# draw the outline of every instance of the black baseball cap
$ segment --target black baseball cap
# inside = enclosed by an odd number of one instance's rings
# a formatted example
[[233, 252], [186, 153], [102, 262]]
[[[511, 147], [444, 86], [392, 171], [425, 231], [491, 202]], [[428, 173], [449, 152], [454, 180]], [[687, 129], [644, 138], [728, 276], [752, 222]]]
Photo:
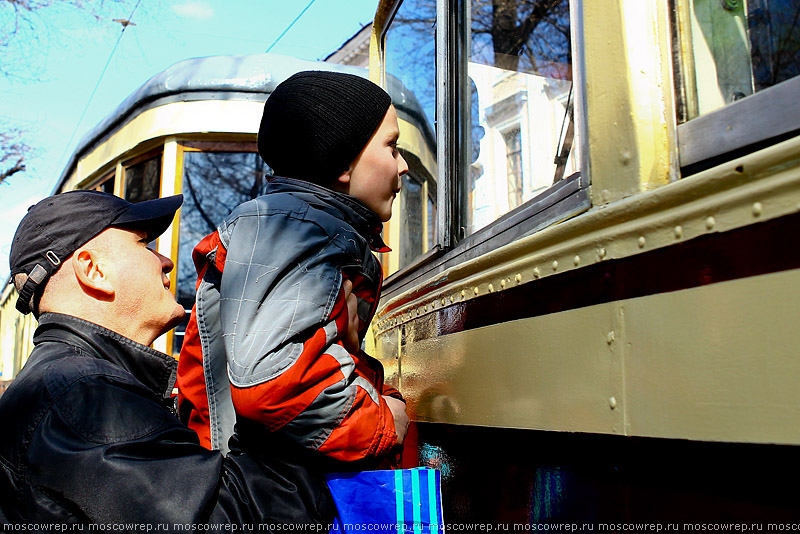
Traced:
[[183, 195], [178, 195], [141, 202], [134, 204], [112, 194], [97, 191], [75, 190], [48, 197], [31, 207], [20, 223], [13, 238], [9, 259], [12, 279], [19, 293], [16, 308], [25, 315], [33, 311], [47, 279], [59, 269], [62, 262], [83, 245], [109, 227], [114, 227], [145, 231], [149, 240], [154, 240], [168, 228], [183, 199]]

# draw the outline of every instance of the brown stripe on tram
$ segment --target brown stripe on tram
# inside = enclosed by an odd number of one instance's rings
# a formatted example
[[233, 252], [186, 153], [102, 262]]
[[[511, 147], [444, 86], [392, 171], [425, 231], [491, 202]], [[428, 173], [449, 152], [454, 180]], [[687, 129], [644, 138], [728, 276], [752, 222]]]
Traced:
[[800, 235], [800, 214], [794, 214], [722, 233], [704, 235], [683, 243], [624, 258], [608, 260], [597, 264], [551, 276], [499, 292], [489, 294], [449, 306], [419, 318], [405, 328], [405, 341], [410, 342], [515, 320], [545, 315], [603, 303], [675, 291], [781, 271], [800, 268], [800, 247], [795, 245]]

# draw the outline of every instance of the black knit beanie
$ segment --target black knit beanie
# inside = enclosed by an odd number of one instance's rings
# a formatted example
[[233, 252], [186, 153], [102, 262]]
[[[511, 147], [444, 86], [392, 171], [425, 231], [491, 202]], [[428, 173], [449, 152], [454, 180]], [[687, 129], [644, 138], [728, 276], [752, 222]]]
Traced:
[[356, 75], [324, 71], [306, 71], [295, 74], [278, 85], [266, 101], [258, 136], [258, 149], [261, 156], [277, 175], [300, 179], [326, 186], [345, 171], [363, 149], [381, 122], [391, 103], [389, 95], [375, 83]]

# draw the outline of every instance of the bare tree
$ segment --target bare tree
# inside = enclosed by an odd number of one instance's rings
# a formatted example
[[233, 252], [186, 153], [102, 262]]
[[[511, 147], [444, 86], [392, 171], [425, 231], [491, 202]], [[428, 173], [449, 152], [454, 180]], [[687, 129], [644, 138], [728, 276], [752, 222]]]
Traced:
[[[507, 70], [534, 73], [556, 78], [570, 78], [571, 51], [569, 45], [569, 0], [472, 0], [470, 18], [470, 49], [466, 51], [471, 61], [494, 66]], [[405, 0], [391, 27], [387, 53], [387, 72], [402, 74], [403, 82], [410, 87], [431, 118], [435, 93], [433, 67], [435, 59], [436, 0]]]
[[0, 123], [0, 184], [4, 183], [8, 178], [17, 173], [25, 171], [25, 159], [31, 154], [32, 150], [24, 141], [24, 132], [21, 128], [8, 127], [4, 124]]
[[[62, 14], [69, 10], [80, 11], [87, 18], [96, 22], [106, 20], [111, 24], [112, 16], [129, 15], [134, 5], [134, 0], [0, 0], [0, 76], [13, 83], [30, 83], [40, 79], [41, 65], [47, 53], [47, 45], [68, 40], [60, 31], [60, 19]], [[26, 162], [33, 154], [32, 146], [25, 140], [29, 132], [25, 127], [13, 123], [10, 119], [0, 116], [0, 185], [15, 174], [26, 171]], [[125, 19], [112, 22], [126, 25], [133, 24]]]

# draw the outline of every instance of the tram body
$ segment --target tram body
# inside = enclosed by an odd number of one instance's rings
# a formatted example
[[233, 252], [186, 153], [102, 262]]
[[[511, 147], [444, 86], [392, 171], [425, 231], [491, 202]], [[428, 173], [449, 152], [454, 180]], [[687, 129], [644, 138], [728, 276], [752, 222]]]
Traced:
[[[709, 525], [716, 521], [789, 522], [798, 518], [797, 455], [800, 451], [800, 259], [796, 245], [800, 229], [800, 85], [794, 0], [402, 0], [383, 0], [377, 8], [371, 43], [370, 78], [387, 88], [400, 114], [400, 148], [411, 168], [384, 233], [393, 252], [382, 256], [386, 283], [365, 349], [384, 363], [388, 380], [405, 394], [413, 421], [402, 460], [405, 466], [427, 465], [441, 470], [445, 521], [454, 529], [529, 530], [568, 522], [587, 532], [604, 523], [648, 520], [668, 524]], [[157, 249], [177, 263], [172, 280], [179, 302], [190, 308], [195, 290], [191, 248], [237, 204], [257, 194], [265, 169], [254, 148], [262, 104], [273, 87], [295, 71], [320, 68], [367, 74], [364, 70], [266, 55], [188, 60], [153, 78], [83, 140], [59, 181], [59, 189], [100, 188], [135, 201], [182, 192], [187, 199], [172, 228], [158, 240]], [[18, 370], [27, 352], [33, 319], [13, 314], [14, 291], [8, 287], [0, 304], [3, 358]], [[154, 347], [177, 357], [182, 329], [157, 339]]]
[[[796, 1], [611, 0], [385, 1], [377, 12], [373, 76], [394, 75], [413, 91], [437, 126], [437, 225], [433, 245], [387, 276], [374, 326], [375, 352], [408, 400], [415, 423], [407, 448], [406, 465], [421, 463], [442, 470], [446, 520], [462, 529], [481, 524], [518, 531], [572, 520], [585, 532], [614, 522], [651, 521], [705, 528], [727, 520], [753, 521], [752, 526], [798, 519], [797, 456], [800, 451], [800, 258], [795, 251], [800, 228], [800, 31], [795, 22], [800, 6]], [[396, 214], [389, 225], [404, 225], [404, 213]]]

